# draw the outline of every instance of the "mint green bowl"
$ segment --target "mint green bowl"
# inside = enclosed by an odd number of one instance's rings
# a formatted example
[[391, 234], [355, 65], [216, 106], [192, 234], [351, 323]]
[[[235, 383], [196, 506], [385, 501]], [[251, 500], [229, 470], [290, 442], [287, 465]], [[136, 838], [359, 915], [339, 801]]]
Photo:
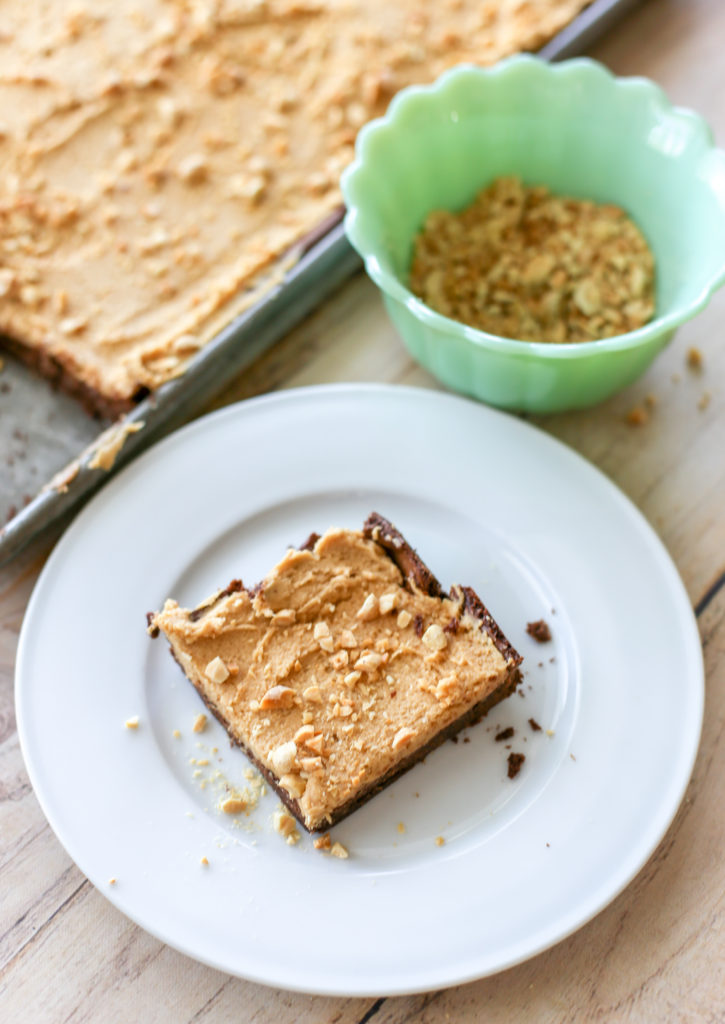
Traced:
[[[725, 279], [725, 153], [715, 148], [707, 124], [697, 114], [673, 107], [659, 87], [644, 78], [618, 79], [592, 60], [578, 59], [551, 65], [533, 57], [518, 56], [487, 69], [464, 65], [447, 72], [433, 86], [407, 88], [396, 96], [385, 116], [368, 124], [358, 135], [355, 160], [342, 176], [342, 189], [347, 207], [345, 225], [349, 241], [363, 257], [368, 274], [380, 288], [389, 313], [413, 357], [449, 387], [500, 407], [542, 413], [585, 407], [601, 401], [634, 381], [672, 337], [676, 328], [701, 310]], [[516, 174], [527, 184], [547, 184], [555, 193], [613, 203], [625, 209], [643, 231], [656, 257], [656, 318], [636, 331], [600, 341], [562, 345], [510, 340], [471, 328], [432, 311], [406, 288], [414, 238], [431, 209], [461, 210], [492, 178]]]

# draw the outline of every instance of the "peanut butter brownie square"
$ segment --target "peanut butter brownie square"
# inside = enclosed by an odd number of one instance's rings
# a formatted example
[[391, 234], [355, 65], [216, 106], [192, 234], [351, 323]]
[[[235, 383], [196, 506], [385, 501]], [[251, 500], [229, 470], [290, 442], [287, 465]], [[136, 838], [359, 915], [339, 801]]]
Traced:
[[447, 595], [411, 546], [387, 520], [373, 512], [361, 531], [331, 528], [322, 536], [312, 535], [301, 549], [291, 549], [260, 584], [248, 589], [238, 580], [191, 611], [168, 599], [162, 611], [150, 617], [149, 632], [165, 634], [176, 659], [209, 708], [269, 782], [307, 831], [323, 830], [345, 817], [460, 729], [476, 721], [518, 686], [520, 658], [471, 587], [454, 586]]

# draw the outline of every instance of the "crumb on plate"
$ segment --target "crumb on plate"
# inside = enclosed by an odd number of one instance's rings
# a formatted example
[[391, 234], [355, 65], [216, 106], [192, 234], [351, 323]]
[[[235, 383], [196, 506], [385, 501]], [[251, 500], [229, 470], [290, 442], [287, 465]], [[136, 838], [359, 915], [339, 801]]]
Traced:
[[508, 765], [507, 770], [508, 778], [513, 779], [517, 777], [522, 767], [525, 760], [525, 756], [523, 753], [511, 752], [508, 757], [507, 764]]
[[539, 643], [544, 643], [549, 642], [552, 638], [551, 630], [545, 620], [542, 619], [527, 623], [526, 630], [527, 634]]

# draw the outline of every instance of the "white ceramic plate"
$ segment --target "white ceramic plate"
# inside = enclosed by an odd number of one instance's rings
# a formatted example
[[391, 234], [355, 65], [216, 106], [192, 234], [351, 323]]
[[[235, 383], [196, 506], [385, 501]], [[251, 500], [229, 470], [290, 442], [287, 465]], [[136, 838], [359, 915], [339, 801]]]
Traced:
[[[669, 557], [644, 519], [607, 479], [566, 447], [518, 420], [464, 400], [428, 391], [343, 385], [297, 391], [239, 404], [190, 425], [135, 461], [86, 508], [59, 544], [38, 582], [23, 627], [17, 663], [17, 706], [23, 751], [38, 798], [56, 834], [81, 869], [123, 913], [175, 948], [224, 971], [280, 987], [330, 994], [404, 994], [461, 983], [514, 965], [563, 938], [604, 907], [634, 876], [660, 841], [682, 797], [696, 754], [703, 707], [703, 671], [699, 638], [686, 594]], [[525, 687], [467, 733], [468, 742], [448, 743], [333, 831], [351, 854], [341, 861], [314, 850], [308, 837], [291, 848], [272, 829], [273, 793], [237, 824], [215, 808], [225, 782], [244, 783], [245, 760], [214, 722], [200, 735], [190, 729], [201, 704], [160, 640], [146, 637], [144, 613], [171, 595], [193, 604], [236, 575], [254, 583], [293, 545], [331, 525], [358, 527], [373, 508], [394, 521], [443, 582], [474, 585], [526, 662]], [[514, 726], [513, 749], [527, 756], [517, 779], [507, 779], [505, 744], [493, 740], [497, 726]], [[552, 626], [553, 642], [539, 646], [525, 633], [526, 622], [543, 617]], [[141, 720], [136, 732], [123, 725], [134, 714]]]

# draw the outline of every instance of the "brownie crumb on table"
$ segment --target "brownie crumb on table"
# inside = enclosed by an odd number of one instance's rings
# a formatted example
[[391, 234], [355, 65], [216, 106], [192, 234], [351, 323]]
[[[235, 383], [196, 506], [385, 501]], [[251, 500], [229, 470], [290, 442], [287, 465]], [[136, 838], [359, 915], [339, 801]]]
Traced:
[[525, 755], [517, 752], [511, 752], [508, 757], [508, 779], [514, 779], [519, 773], [525, 760]]
[[538, 722], [532, 717], [528, 719], [528, 723], [533, 731], [541, 731], [542, 728]]
[[686, 356], [686, 361], [688, 368], [692, 370], [701, 371], [703, 367], [703, 356], [701, 350], [694, 346], [693, 346], [688, 349]]
[[496, 742], [502, 742], [511, 738], [514, 736], [515, 731], [513, 727], [510, 726], [503, 729], [503, 730], [496, 734], [494, 738]]
[[552, 637], [550, 628], [544, 619], [527, 623], [526, 632], [539, 643], [544, 643], [550, 641]]
[[630, 409], [626, 416], [626, 422], [631, 426], [643, 426], [649, 421], [649, 413], [642, 405], [637, 405]]

